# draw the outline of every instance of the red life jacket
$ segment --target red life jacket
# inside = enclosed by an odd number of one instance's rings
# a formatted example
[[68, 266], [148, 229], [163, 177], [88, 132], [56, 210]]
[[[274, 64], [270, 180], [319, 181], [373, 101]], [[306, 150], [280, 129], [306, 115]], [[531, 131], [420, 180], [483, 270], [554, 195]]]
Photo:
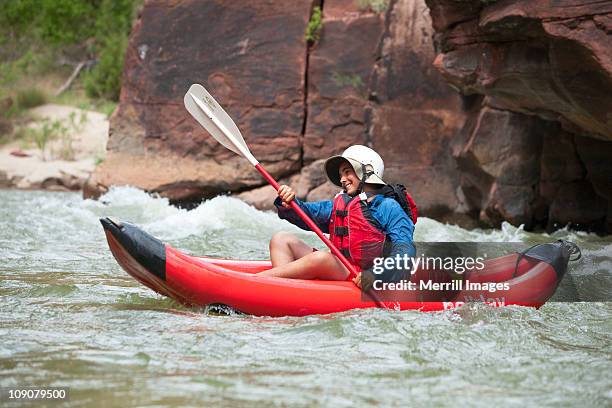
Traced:
[[379, 222], [371, 214], [366, 201], [368, 196], [362, 194], [352, 198], [344, 192], [334, 197], [332, 213], [329, 226], [331, 241], [356, 268], [358, 272], [370, 268], [373, 264], [374, 258], [384, 256], [385, 245], [388, 241]]
[[[384, 233], [382, 227], [372, 214], [367, 204], [369, 198], [373, 197], [373, 194], [363, 193], [355, 197], [351, 197], [345, 193], [340, 193], [333, 199], [333, 207], [329, 227], [331, 241], [356, 268], [358, 272], [371, 268], [375, 258], [388, 256], [390, 251], [390, 242]], [[412, 198], [401, 185], [387, 186], [379, 192], [385, 196], [396, 200], [415, 224], [417, 219], [417, 207]], [[405, 195], [405, 201], [396, 198], [396, 194]]]

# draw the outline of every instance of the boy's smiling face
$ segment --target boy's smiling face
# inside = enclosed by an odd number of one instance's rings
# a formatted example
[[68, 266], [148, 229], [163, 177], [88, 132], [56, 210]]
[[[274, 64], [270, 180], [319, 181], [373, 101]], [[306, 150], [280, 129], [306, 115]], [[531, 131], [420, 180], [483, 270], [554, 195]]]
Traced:
[[339, 169], [340, 183], [341, 181], [342, 186], [348, 195], [352, 196], [357, 195], [360, 181], [352, 166], [348, 161], [345, 161], [340, 164]]

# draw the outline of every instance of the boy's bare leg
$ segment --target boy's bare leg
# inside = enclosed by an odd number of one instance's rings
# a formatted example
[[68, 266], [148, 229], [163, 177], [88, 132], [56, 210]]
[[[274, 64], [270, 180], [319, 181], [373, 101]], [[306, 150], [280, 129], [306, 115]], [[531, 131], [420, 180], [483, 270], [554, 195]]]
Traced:
[[305, 256], [313, 252], [313, 249], [294, 235], [287, 232], [282, 231], [275, 234], [270, 241], [270, 255], [273, 268], [274, 267], [282, 266]]
[[262, 276], [268, 276], [299, 279], [341, 280], [345, 280], [349, 277], [349, 272], [333, 254], [323, 251], [314, 251], [294, 261], [259, 273]]

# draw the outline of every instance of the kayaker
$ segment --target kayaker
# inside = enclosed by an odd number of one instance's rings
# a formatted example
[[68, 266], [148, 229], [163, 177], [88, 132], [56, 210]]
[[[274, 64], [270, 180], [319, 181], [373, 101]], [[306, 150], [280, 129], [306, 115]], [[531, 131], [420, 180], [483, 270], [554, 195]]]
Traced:
[[[382, 158], [373, 150], [363, 145], [355, 145], [346, 149], [342, 155], [330, 157], [325, 164], [325, 171], [330, 181], [344, 190], [332, 200], [313, 202], [304, 202], [295, 198], [295, 191], [287, 185], [281, 185], [274, 203], [280, 217], [305, 230], [310, 230], [288, 204], [294, 199], [324, 233], [330, 233], [330, 239], [343, 253], [355, 267], [358, 272], [356, 276], [352, 276], [348, 269], [330, 252], [316, 250], [292, 234], [285, 232], [275, 233], [270, 242], [270, 254], [273, 267], [260, 275], [299, 279], [351, 280], [361, 287], [362, 271], [368, 270], [376, 257], [415, 256], [415, 248], [413, 242], [414, 222], [416, 218], [416, 206], [409, 208], [408, 202], [394, 199], [394, 189], [383, 181], [384, 164]], [[395, 268], [387, 268], [384, 279], [397, 280], [399, 271]], [[408, 197], [411, 207], [415, 203]]]

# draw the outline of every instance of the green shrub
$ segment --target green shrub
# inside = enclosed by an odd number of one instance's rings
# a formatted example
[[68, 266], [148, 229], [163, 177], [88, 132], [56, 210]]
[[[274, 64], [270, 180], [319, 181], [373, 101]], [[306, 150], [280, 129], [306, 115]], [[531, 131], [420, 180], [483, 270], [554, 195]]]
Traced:
[[356, 3], [359, 9], [364, 11], [368, 9], [377, 14], [382, 13], [386, 11], [389, 5], [389, 0], [356, 0]]
[[[52, 120], [45, 118], [40, 121], [40, 126], [34, 127], [21, 126], [17, 128], [13, 134], [0, 138], [0, 142], [6, 143], [15, 140], [22, 140], [22, 148], [28, 148], [33, 144], [41, 151], [43, 160], [47, 161], [47, 146], [50, 141], [59, 139], [59, 146], [51, 152], [54, 157], [69, 161], [75, 160], [76, 151], [74, 150], [72, 133], [81, 129], [82, 125], [76, 120], [76, 114], [70, 116], [68, 126], [66, 125], [65, 120]], [[79, 120], [83, 120], [82, 116]]]
[[14, 108], [15, 103], [14, 102], [14, 98], [7, 96], [5, 92], [0, 89], [0, 119], [7, 119], [12, 116], [12, 112]]
[[17, 34], [31, 36], [51, 45], [61, 45], [72, 44], [90, 37], [95, 33], [96, 9], [96, 1], [76, 0], [12, 0], [3, 2], [3, 11], [0, 23], [10, 27]]
[[364, 86], [363, 80], [359, 75], [346, 73], [333, 72], [332, 78], [335, 84], [339, 87], [351, 87], [358, 91], [360, 91]]
[[66, 134], [66, 129], [60, 121], [55, 121], [51, 122], [49, 119], [45, 119], [42, 124], [42, 127], [38, 128], [28, 128], [28, 138], [41, 150], [43, 162], [46, 160], [46, 147], [49, 141], [57, 137], [58, 136]]
[[121, 33], [128, 34], [130, 30], [134, 12], [136, 7], [141, 3], [141, 0], [102, 0], [99, 9], [98, 16], [95, 23], [96, 35], [97, 40], [105, 38], [108, 34]]
[[85, 75], [84, 83], [87, 94], [92, 97], [103, 97], [114, 101], [118, 101], [121, 84], [121, 76], [125, 59], [125, 55], [134, 9], [141, 2], [132, 0], [103, 0], [100, 6], [99, 16], [96, 21], [96, 46], [98, 50], [98, 62], [91, 72]]
[[55, 45], [73, 44], [89, 37], [93, 34], [93, 26], [96, 16], [96, 11], [94, 6], [95, 2], [67, 0], [43, 0], [41, 5], [44, 7], [44, 18], [41, 19], [39, 28], [41, 32], [41, 37]]
[[0, 145], [4, 144], [12, 140], [12, 137], [14, 133], [14, 128], [11, 122], [1, 117], [0, 118]]
[[110, 101], [103, 101], [95, 105], [95, 110], [101, 113], [103, 113], [108, 117], [110, 117], [115, 110], [118, 104], [116, 102]]
[[63, 160], [68, 161], [74, 161], [75, 159], [76, 153], [73, 146], [73, 140], [70, 134], [64, 132], [61, 136], [61, 145], [59, 151], [56, 152], [58, 157]]
[[313, 9], [312, 15], [306, 29], [305, 38], [307, 42], [313, 43], [319, 40], [322, 27], [322, 9], [318, 6]]
[[20, 32], [26, 31], [30, 26], [34, 25], [34, 21], [37, 17], [39, 13], [38, 1], [34, 0], [14, 0], [12, 1], [3, 1], [2, 7], [2, 11], [0, 14], [0, 26], [11, 29], [11, 31]]
[[[135, 10], [143, 0], [0, 0], [0, 43], [5, 45], [0, 51], [0, 86], [16, 82], [23, 75], [48, 71], [49, 63], [56, 64], [58, 51], [60, 54], [66, 47], [90, 43], [89, 52], [94, 55], [97, 63], [91, 72], [84, 73], [84, 81], [88, 95], [118, 100], [121, 74], [123, 66], [127, 40]], [[41, 51], [46, 50], [47, 57]]]
[[42, 91], [38, 89], [34, 88], [29, 88], [27, 89], [19, 90], [17, 93], [16, 98], [19, 109], [28, 109], [36, 107], [45, 104], [47, 101], [47, 95]]
[[122, 33], [118, 33], [105, 39], [105, 44], [99, 54], [98, 64], [89, 72], [85, 74], [83, 79], [88, 96], [93, 97], [103, 97], [112, 100], [118, 100], [121, 86], [121, 76], [124, 62], [127, 43], [127, 35]]
[[80, 112], [77, 120], [77, 115], [74, 111], [69, 114], [68, 121], [69, 128], [71, 129], [72, 133], [79, 133], [83, 131], [85, 126], [89, 120], [86, 112], [82, 111]]

